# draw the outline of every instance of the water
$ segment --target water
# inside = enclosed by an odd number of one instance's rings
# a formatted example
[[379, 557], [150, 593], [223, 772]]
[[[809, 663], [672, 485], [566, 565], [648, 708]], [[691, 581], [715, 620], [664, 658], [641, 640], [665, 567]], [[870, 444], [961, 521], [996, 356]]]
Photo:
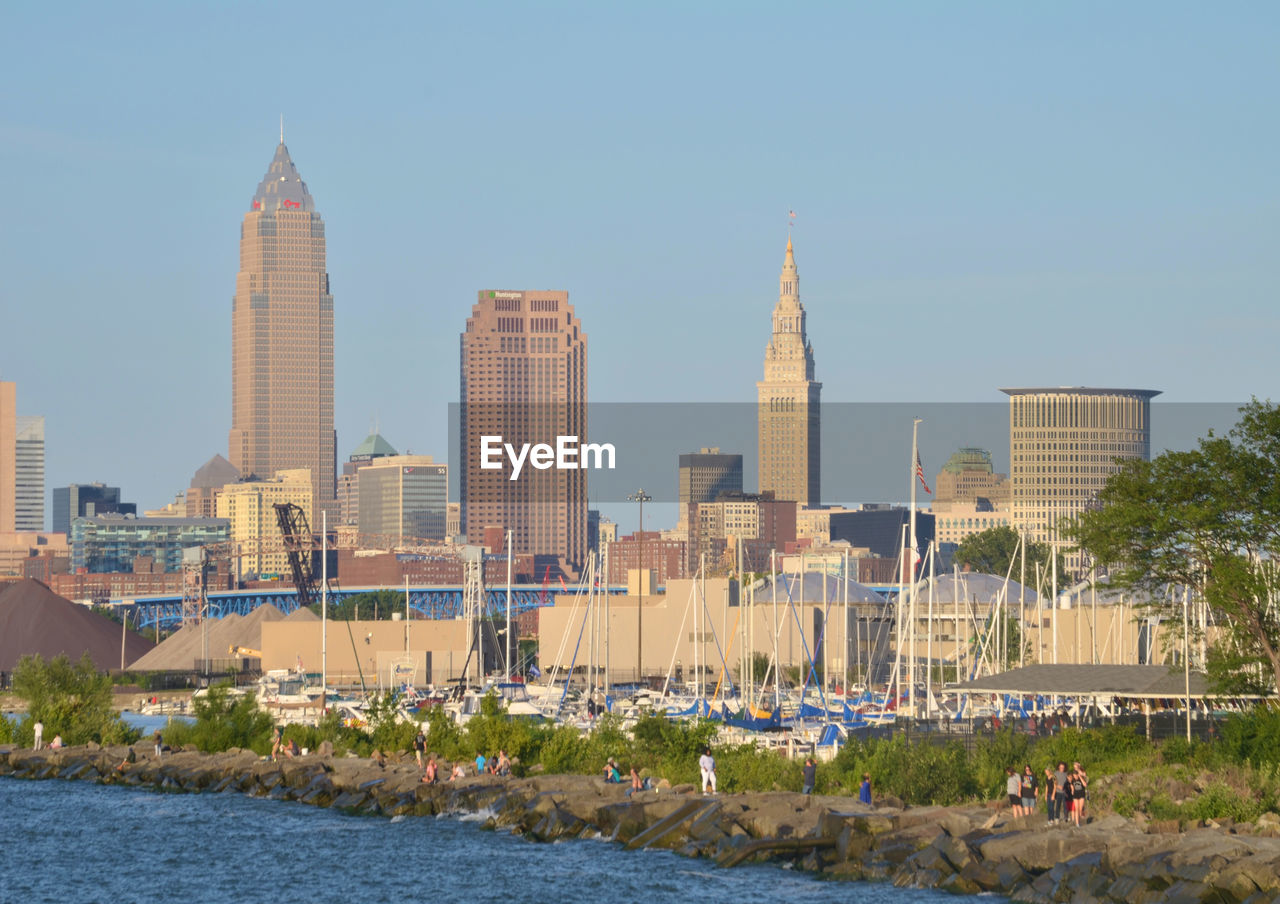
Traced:
[[248, 798], [239, 794], [167, 794], [74, 781], [33, 781], [1, 778], [0, 900], [29, 904], [79, 902], [122, 904], [162, 900], [214, 904], [249, 901], [316, 902], [404, 902], [408, 901], [582, 904], [675, 900], [709, 904], [833, 904], [939, 904], [956, 900], [946, 893], [895, 888], [886, 883], [830, 882], [768, 864], [724, 870], [664, 851], [625, 851], [616, 844], [585, 840], [540, 845], [502, 832], [484, 831], [476, 820], [356, 817], [299, 804]]

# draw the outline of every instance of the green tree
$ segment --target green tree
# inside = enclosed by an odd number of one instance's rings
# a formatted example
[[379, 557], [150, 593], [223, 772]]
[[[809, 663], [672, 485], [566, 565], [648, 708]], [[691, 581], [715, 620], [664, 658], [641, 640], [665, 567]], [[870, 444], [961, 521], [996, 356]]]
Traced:
[[[1010, 575], [1015, 580], [1020, 578], [1022, 557], [1019, 550], [1019, 534], [1012, 527], [1003, 526], [988, 529], [968, 536], [959, 544], [952, 560], [962, 567], [967, 567], [976, 572], [1001, 576]], [[1026, 544], [1026, 569], [1028, 585], [1033, 587], [1038, 567], [1043, 574], [1052, 568], [1051, 548], [1046, 544], [1032, 541]], [[1064, 560], [1058, 556], [1058, 574], [1065, 576]]]
[[1280, 551], [1280, 411], [1272, 403], [1255, 400], [1240, 409], [1242, 419], [1223, 437], [1210, 432], [1193, 451], [1165, 452], [1151, 461], [1132, 461], [1110, 478], [1098, 495], [1098, 506], [1077, 516], [1066, 527], [1067, 534], [1100, 565], [1109, 569], [1113, 584], [1144, 589], [1160, 595], [1171, 586], [1196, 587], [1217, 614], [1224, 633], [1213, 645], [1209, 667], [1214, 682], [1223, 692], [1273, 692], [1280, 684], [1280, 613], [1275, 606], [1278, 571], [1275, 557]]
[[126, 743], [137, 737], [112, 710], [112, 686], [109, 676], [98, 671], [87, 651], [78, 662], [73, 662], [64, 654], [47, 661], [38, 655], [22, 657], [14, 670], [13, 687], [15, 694], [27, 703], [29, 725], [38, 720], [44, 724], [46, 739], [60, 734], [68, 745], [84, 744], [91, 741], [107, 744]]
[[[403, 592], [385, 589], [350, 595], [339, 603], [329, 602], [327, 618], [339, 621], [350, 620], [391, 620], [396, 613], [403, 615], [405, 608], [405, 596]], [[316, 615], [320, 615], [320, 603], [310, 606]]]

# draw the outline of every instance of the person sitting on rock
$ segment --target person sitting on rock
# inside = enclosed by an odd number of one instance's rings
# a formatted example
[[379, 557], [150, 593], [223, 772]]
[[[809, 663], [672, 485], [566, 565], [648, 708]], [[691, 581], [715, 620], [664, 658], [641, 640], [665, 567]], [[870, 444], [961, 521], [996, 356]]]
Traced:
[[464, 778], [466, 774], [463, 764], [459, 761], [454, 763], [451, 772], [449, 779], [450, 783], [454, 780]]
[[621, 784], [622, 780], [618, 766], [615, 759], [610, 757], [605, 767], [605, 782], [612, 784]]
[[129, 747], [126, 757], [122, 761], [117, 768], [117, 772], [124, 773], [127, 766], [135, 764], [137, 759], [135, 751], [133, 747]]
[[438, 767], [436, 761], [435, 756], [431, 755], [427, 761], [422, 781], [429, 784], [436, 784], [438, 780]]
[[511, 769], [511, 762], [504, 750], [500, 748], [495, 766], [495, 774], [501, 776], [509, 776]]
[[627, 797], [629, 797], [637, 791], [644, 791], [644, 782], [633, 764], [630, 770], [630, 787], [627, 792]]
[[56, 734], [50, 745], [50, 749], [60, 749], [65, 745], [60, 734]]

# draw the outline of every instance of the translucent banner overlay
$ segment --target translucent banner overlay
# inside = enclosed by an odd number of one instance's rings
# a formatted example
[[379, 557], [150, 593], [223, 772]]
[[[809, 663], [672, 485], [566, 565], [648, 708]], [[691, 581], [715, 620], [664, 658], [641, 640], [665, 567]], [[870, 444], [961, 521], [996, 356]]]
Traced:
[[[499, 436], [519, 454], [524, 444], [556, 447], [560, 425], [586, 423], [585, 436], [572, 433], [579, 448], [586, 442], [613, 447], [613, 467], [586, 470], [587, 493], [592, 507], [624, 503], [641, 488], [658, 505], [678, 502], [680, 456], [715, 447], [724, 455], [742, 454], [744, 492], [758, 491], [757, 405], [745, 403], [590, 403], [584, 415], [555, 406], [471, 406], [469, 450], [462, 450], [462, 406], [453, 403], [449, 412], [450, 499], [459, 499], [461, 470], [471, 467], [469, 485], [481, 494], [508, 493], [512, 468], [503, 451], [489, 461], [503, 460], [506, 470], [479, 472], [478, 435]], [[919, 417], [918, 447], [924, 478], [931, 485], [947, 459], [962, 447], [989, 450], [996, 473], [1010, 473], [1010, 408], [1008, 403], [925, 403], [823, 403], [820, 410], [821, 500], [825, 504], [898, 503], [910, 497], [912, 420]], [[1151, 454], [1192, 448], [1209, 430], [1224, 434], [1238, 420], [1241, 403], [1153, 403], [1150, 416]], [[530, 465], [536, 452], [532, 447], [516, 481], [541, 480], [548, 487], [556, 466], [539, 471]], [[920, 490], [919, 503], [926, 506], [929, 497]]]

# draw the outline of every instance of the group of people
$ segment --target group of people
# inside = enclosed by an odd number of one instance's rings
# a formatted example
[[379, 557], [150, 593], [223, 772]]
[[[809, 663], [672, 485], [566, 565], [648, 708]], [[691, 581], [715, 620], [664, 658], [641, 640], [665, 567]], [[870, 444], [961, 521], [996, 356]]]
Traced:
[[642, 777], [634, 764], [630, 768], [628, 780], [623, 778], [620, 771], [620, 767], [615, 758], [609, 756], [603, 768], [603, 777], [605, 782], [609, 784], [622, 784], [628, 782], [630, 786], [627, 792], [627, 798], [637, 791], [647, 790], [649, 787], [648, 780]]
[[[296, 740], [291, 738], [286, 744], [283, 735], [283, 727], [278, 725], [274, 728], [271, 756], [272, 762], [277, 762], [282, 754], [289, 759], [302, 755]], [[159, 755], [159, 735], [157, 731], [157, 755]]]
[[1043, 786], [1030, 765], [1026, 764], [1020, 775], [1013, 766], [1006, 769], [1007, 780], [1006, 789], [1011, 810], [1015, 818], [1035, 814], [1042, 793], [1047, 807], [1048, 825], [1066, 824], [1081, 825], [1087, 807], [1088, 775], [1079, 762], [1074, 762], [1069, 770], [1065, 762], [1058, 762], [1056, 767], [1044, 767]]

